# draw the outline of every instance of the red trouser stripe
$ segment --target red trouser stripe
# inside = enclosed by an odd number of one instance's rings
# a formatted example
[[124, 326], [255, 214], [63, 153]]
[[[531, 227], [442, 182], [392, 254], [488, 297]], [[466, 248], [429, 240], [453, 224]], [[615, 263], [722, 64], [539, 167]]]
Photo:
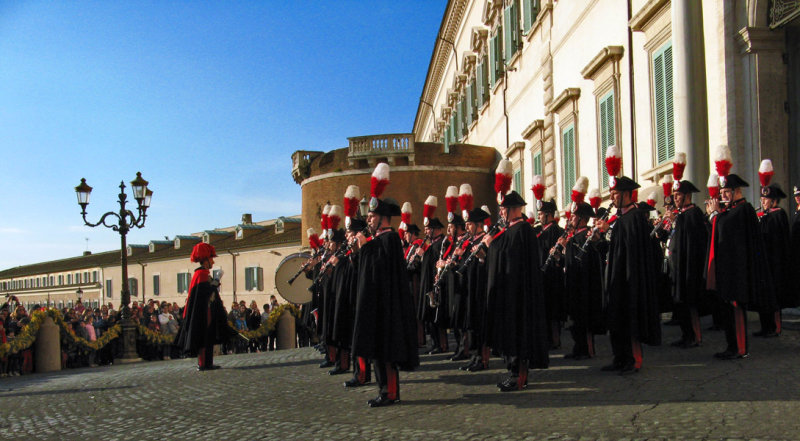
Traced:
[[518, 375], [517, 386], [518, 389], [523, 389], [527, 383], [528, 373], [528, 362], [526, 361], [524, 362], [520, 362]]
[[482, 347], [481, 354], [481, 358], [483, 365], [484, 368], [488, 367], [489, 360], [490, 356], [490, 349], [487, 345], [483, 345]]
[[394, 400], [399, 398], [399, 385], [398, 372], [396, 368], [390, 363], [386, 363], [387, 390], [388, 398]]
[[205, 347], [200, 349], [199, 349], [197, 358], [198, 360], [198, 366], [200, 367], [204, 367], [206, 366], [205, 361], [206, 357], [205, 356]]
[[596, 356], [595, 355], [595, 352], [593, 335], [591, 331], [587, 331], [586, 336], [587, 341], [588, 355], [592, 357]]
[[349, 351], [345, 350], [340, 350], [339, 352], [340, 368], [344, 370], [349, 370], [350, 368], [350, 355]]
[[781, 333], [782, 325], [781, 311], [779, 310], [775, 312], [775, 317], [776, 333], [779, 334]]
[[746, 337], [745, 326], [744, 319], [745, 321], [744, 312], [741, 307], [734, 303], [734, 314], [735, 326], [737, 345], [737, 350], [739, 355], [746, 355]]
[[359, 383], [364, 384], [366, 383], [366, 377], [367, 363], [365, 358], [361, 357], [357, 357], [358, 367], [359, 371], [358, 373], [358, 377]]
[[690, 318], [694, 334], [695, 334], [695, 342], [698, 343], [702, 342], [701, 331], [700, 320], [697, 308], [695, 307], [690, 307], [689, 310], [690, 314]]
[[634, 365], [635, 369], [641, 369], [642, 365], [642, 350], [641, 343], [636, 338], [632, 338], [631, 344], [632, 354], [634, 358]]
[[336, 361], [336, 348], [332, 346], [328, 345], [327, 348], [328, 361], [332, 362], [330, 363], [335, 363]]

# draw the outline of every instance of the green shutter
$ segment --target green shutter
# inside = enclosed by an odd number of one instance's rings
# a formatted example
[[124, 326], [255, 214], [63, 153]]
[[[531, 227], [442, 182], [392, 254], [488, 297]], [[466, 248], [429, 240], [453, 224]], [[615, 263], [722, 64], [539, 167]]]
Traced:
[[532, 6], [533, 0], [523, 0], [523, 30], [526, 34], [531, 28], [535, 20], [535, 18], [532, 13]]
[[494, 68], [495, 66], [495, 83], [500, 79], [504, 72], [503, 67], [502, 42], [501, 37], [502, 39], [503, 29], [504, 28], [500, 27], [495, 38], [495, 55], [496, 53]]
[[563, 131], [562, 143], [563, 155], [563, 204], [565, 207], [570, 203], [571, 190], [576, 180], [575, 159], [575, 150], [574, 125], [571, 125]]
[[671, 41], [653, 54], [654, 111], [655, 116], [656, 154], [657, 163], [661, 164], [672, 159], [674, 155], [674, 126], [673, 93], [672, 50]]
[[488, 57], [484, 54], [482, 66], [481, 85], [481, 106], [489, 101], [489, 93], [490, 91], [488, 85], [488, 74], [489, 68]]
[[513, 10], [511, 5], [504, 8], [503, 15], [503, 54], [504, 54], [503, 59], [507, 65], [514, 53], [512, 33], [513, 34], [512, 16]]
[[514, 191], [515, 191], [519, 194], [524, 196], [523, 191], [522, 174], [520, 169], [517, 170], [513, 172], [513, 183]]
[[477, 119], [476, 79], [473, 77], [470, 83], [468, 90], [468, 100], [469, 118], [468, 120], [470, 124]]
[[533, 169], [534, 175], [543, 175], [542, 155], [540, 151], [539, 151], [534, 154], [533, 159]]
[[482, 58], [481, 63], [477, 64], [476, 75], [476, 86], [477, 92], [476, 101], [478, 110], [483, 104], [483, 98], [484, 76], [484, 64]]
[[607, 149], [611, 145], [615, 145], [616, 141], [615, 124], [614, 95], [612, 90], [600, 100], [600, 136], [601, 146], [600, 157], [602, 184], [602, 188], [608, 188], [608, 174], [604, 165], [604, 161]]
[[448, 126], [445, 130], [443, 137], [444, 151], [444, 153], [449, 153], [450, 149], [450, 141], [449, 136], [450, 138], [450, 132], [449, 134], [450, 129]]
[[497, 70], [496, 67], [497, 63], [496, 42], [496, 34], [490, 38], [489, 51], [489, 64], [490, 62], [489, 71], [489, 86], [493, 88], [497, 80], [496, 75]]
[[473, 107], [473, 92], [472, 88], [474, 84], [474, 81], [471, 81], [467, 87], [466, 90], [465, 120], [467, 129], [468, 129], [469, 125], [472, 121]]

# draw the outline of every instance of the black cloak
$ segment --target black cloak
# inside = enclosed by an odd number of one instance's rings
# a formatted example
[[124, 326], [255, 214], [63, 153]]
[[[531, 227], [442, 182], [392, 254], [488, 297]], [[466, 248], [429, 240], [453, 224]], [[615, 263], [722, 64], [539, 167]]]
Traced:
[[349, 348], [352, 341], [352, 332], [355, 315], [357, 271], [357, 263], [354, 256], [346, 256], [339, 260], [334, 278], [336, 289], [336, 296], [332, 337], [334, 344], [341, 348]]
[[[800, 211], [795, 211], [792, 216], [791, 225], [791, 254], [790, 261], [792, 265], [800, 263]], [[790, 286], [797, 286], [797, 283], [800, 283], [800, 271], [790, 271], [789, 275], [790, 279]]]
[[417, 328], [414, 316], [414, 307], [409, 289], [408, 275], [401, 241], [392, 228], [379, 233], [370, 241], [364, 244], [359, 252], [356, 311], [353, 333], [352, 355], [385, 362], [396, 363], [400, 369], [409, 370], [419, 365]]
[[435, 265], [441, 254], [443, 246], [447, 246], [443, 235], [435, 239], [424, 253], [420, 265], [419, 292], [417, 310], [417, 316], [420, 322], [434, 322], [436, 314], [436, 309], [430, 306], [430, 300], [428, 293], [433, 291], [433, 286], [437, 270]]
[[585, 328], [595, 334], [604, 334], [603, 314], [602, 269], [601, 256], [592, 242], [583, 250], [582, 248], [586, 241], [587, 235], [592, 231], [586, 227], [576, 232], [568, 241], [564, 251], [564, 278], [565, 296], [567, 300], [567, 311], [570, 318], [579, 326]]
[[659, 305], [655, 284], [657, 262], [650, 234], [652, 227], [646, 212], [635, 207], [623, 214], [618, 214], [609, 231], [610, 235], [608, 245], [607, 264], [605, 270], [605, 303], [606, 325], [610, 332], [620, 335], [629, 335], [646, 344], [659, 345], [661, 340]]
[[790, 285], [789, 275], [791, 271], [790, 260], [791, 256], [789, 223], [787, 213], [781, 208], [776, 208], [763, 213], [759, 218], [760, 229], [764, 243], [766, 257], [771, 274], [777, 302], [780, 308], [797, 307], [797, 295]]
[[[483, 331], [485, 322], [486, 300], [487, 277], [485, 264], [477, 259], [474, 259], [469, 267], [465, 268], [464, 275], [462, 279], [467, 297], [465, 316], [465, 328], [472, 331], [479, 338], [483, 336]], [[474, 246], [479, 244], [484, 234], [473, 238], [470, 244], [470, 249]]]
[[[175, 345], [192, 356], [196, 355], [198, 350], [208, 345], [219, 344], [224, 342], [236, 335], [236, 331], [229, 326], [226, 313], [220, 299], [217, 286], [212, 286], [209, 280], [209, 271], [201, 267], [196, 269], [191, 282], [189, 293], [184, 310], [184, 320], [175, 338]], [[208, 319], [210, 314], [210, 324]]]
[[[546, 313], [548, 321], [557, 321], [562, 322], [566, 320], [566, 313], [567, 301], [563, 291], [564, 281], [564, 275], [562, 270], [556, 265], [550, 265], [543, 274], [543, 286], [546, 302]], [[564, 231], [555, 221], [547, 225], [543, 225], [537, 236], [540, 248], [540, 261], [542, 265], [546, 262], [552, 247], [556, 245], [557, 240], [563, 235]]]
[[523, 221], [519, 221], [496, 235], [489, 248], [486, 262], [487, 268], [487, 312], [486, 337], [487, 345], [507, 357], [517, 357], [521, 361], [529, 361], [529, 368], [547, 368], [549, 364], [549, 353], [548, 326], [545, 310], [545, 297], [543, 291], [539, 244], [531, 225]]
[[674, 301], [697, 307], [703, 298], [706, 288], [706, 283], [704, 275], [710, 225], [700, 208], [693, 204], [691, 206], [683, 209], [676, 215], [668, 245], [672, 296]]

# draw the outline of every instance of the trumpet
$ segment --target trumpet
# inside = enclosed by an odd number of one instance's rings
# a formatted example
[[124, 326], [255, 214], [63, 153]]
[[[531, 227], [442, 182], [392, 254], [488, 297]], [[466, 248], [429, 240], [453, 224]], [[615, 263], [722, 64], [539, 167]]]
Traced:
[[[544, 272], [548, 271], [553, 264], [560, 259], [563, 254], [564, 250], [563, 246], [557, 242], [549, 254], [545, 262], [541, 267], [541, 271]], [[567, 238], [574, 228], [570, 225], [567, 225], [563, 233], [560, 237], [561, 240]]]
[[306, 271], [310, 262], [319, 257], [322, 252], [324, 252], [324, 250], [321, 246], [310, 259], [305, 263], [301, 267], [288, 281], [288, 285], [292, 285], [295, 280], [305, 271]]
[[[481, 241], [477, 246], [478, 248], [468, 255], [466, 259], [464, 259], [461, 265], [455, 270], [457, 274], [462, 276], [477, 258], [477, 257], [481, 252], [486, 253], [488, 249]], [[496, 234], [502, 229], [506, 227], [506, 221], [501, 218], [498, 222], [492, 225], [492, 226], [486, 234], [493, 237]]]

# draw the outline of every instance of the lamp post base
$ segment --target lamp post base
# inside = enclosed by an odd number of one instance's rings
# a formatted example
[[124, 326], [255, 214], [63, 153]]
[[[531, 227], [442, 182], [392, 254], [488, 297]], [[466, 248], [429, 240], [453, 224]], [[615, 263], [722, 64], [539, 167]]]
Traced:
[[123, 318], [120, 323], [122, 328], [122, 352], [121, 357], [115, 360], [117, 362], [124, 363], [128, 363], [142, 361], [136, 350], [136, 344], [137, 328], [135, 322], [130, 318]]

